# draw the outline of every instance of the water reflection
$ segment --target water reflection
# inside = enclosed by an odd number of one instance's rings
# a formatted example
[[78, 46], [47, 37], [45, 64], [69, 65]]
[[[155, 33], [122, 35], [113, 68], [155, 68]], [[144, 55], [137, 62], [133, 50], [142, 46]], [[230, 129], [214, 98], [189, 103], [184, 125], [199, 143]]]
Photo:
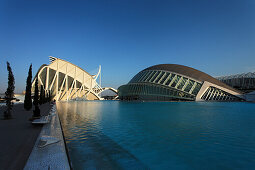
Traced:
[[255, 104], [245, 103], [214, 103], [178, 102], [129, 102], [107, 101], [87, 101], [85, 102], [68, 102], [58, 103], [57, 105], [71, 157], [74, 162], [75, 168], [82, 169], [85, 167], [91, 167], [116, 169], [144, 167], [146, 166], [152, 169], [253, 169], [255, 166], [255, 116], [254, 112], [255, 108]]
[[58, 112], [60, 116], [63, 127], [64, 133], [67, 143], [68, 149], [74, 169], [128, 169], [132, 168], [147, 169], [144, 164], [143, 164], [135, 157], [116, 143], [102, 132], [101, 122], [102, 118], [102, 112], [101, 108], [102, 104], [95, 102], [63, 102], [61, 103], [57, 103]]

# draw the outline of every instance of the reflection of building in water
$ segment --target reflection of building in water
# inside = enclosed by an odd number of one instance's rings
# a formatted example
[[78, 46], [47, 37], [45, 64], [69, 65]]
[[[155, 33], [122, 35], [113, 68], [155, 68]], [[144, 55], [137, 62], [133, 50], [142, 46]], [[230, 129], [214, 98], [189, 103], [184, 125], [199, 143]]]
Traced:
[[43, 64], [39, 69], [32, 84], [32, 91], [34, 91], [35, 80], [38, 78], [38, 82], [39, 86], [43, 86], [46, 92], [50, 91], [55, 100], [59, 101], [60, 100], [82, 99], [91, 100], [100, 100], [104, 99], [100, 97], [100, 93], [106, 90], [111, 90], [117, 92], [114, 88], [102, 88], [99, 82], [99, 85], [96, 80], [99, 78], [101, 83], [101, 67], [99, 67], [99, 72], [95, 75], [91, 75], [87, 72], [79, 67], [71, 63], [61, 59], [53, 57], [50, 57], [51, 62], [49, 65]]
[[254, 91], [255, 91], [255, 72], [251, 72], [247, 73], [239, 74], [234, 75], [226, 76], [217, 77], [217, 79], [228, 85], [244, 92], [247, 93]]
[[214, 78], [207, 74], [190, 67], [174, 64], [160, 64], [145, 69], [140, 72], [132, 78], [128, 84], [119, 87], [118, 92], [120, 100], [152, 100], [169, 101], [173, 100], [192, 101], [239, 101], [244, 100], [242, 92], [229, 86]]
[[255, 99], [255, 91], [248, 93], [245, 94], [245, 99], [248, 101], [253, 101], [254, 103]]
[[73, 126], [83, 124], [87, 125], [82, 128], [86, 129], [87, 126], [92, 126], [96, 127], [96, 124], [93, 123], [98, 122], [100, 122], [101, 117], [100, 115], [102, 111], [102, 104], [101, 102], [89, 101], [83, 102], [85, 101], [72, 101], [68, 102], [57, 102], [57, 109], [59, 113], [61, 120], [62, 124], [65, 126]]

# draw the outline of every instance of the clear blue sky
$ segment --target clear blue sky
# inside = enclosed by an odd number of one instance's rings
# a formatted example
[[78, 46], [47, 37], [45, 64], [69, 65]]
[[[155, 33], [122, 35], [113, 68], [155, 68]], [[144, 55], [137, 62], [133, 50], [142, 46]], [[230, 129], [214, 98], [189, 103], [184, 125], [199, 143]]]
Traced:
[[93, 71], [101, 64], [102, 68], [102, 86], [108, 86], [117, 87], [128, 82], [135, 74], [143, 69], [152, 65], [166, 63], [180, 64], [196, 68], [213, 76], [225, 75], [255, 71], [255, 0], [249, 0], [123, 0], [110, 1], [85, 0], [1, 0], [0, 5], [0, 92], [6, 91], [7, 78], [6, 61], [10, 61], [16, 80], [16, 93], [24, 90], [29, 64], [33, 63], [33, 73], [37, 72], [41, 64], [48, 64], [48, 56], [55, 56], [71, 62], [83, 68], [88, 72]]

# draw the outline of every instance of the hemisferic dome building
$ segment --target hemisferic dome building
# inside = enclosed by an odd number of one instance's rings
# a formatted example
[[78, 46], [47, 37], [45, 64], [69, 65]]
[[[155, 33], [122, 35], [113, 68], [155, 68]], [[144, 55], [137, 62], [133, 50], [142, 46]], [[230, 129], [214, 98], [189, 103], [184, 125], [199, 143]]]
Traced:
[[158, 65], [155, 65], [145, 69], [140, 72], [133, 77], [128, 84], [120, 86], [118, 89], [119, 100], [140, 100], [163, 101], [243, 101], [244, 99], [243, 93], [229, 86], [207, 74], [193, 68], [181, 65], [173, 64], [162, 64]]

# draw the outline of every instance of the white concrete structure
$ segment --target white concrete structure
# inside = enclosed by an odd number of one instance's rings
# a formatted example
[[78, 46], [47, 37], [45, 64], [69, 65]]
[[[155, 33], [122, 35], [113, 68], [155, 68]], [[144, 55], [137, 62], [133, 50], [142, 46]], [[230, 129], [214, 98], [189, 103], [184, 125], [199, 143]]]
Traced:
[[200, 101], [211, 100], [209, 99], [217, 101], [218, 100], [234, 100], [234, 96], [244, 99], [244, 98], [243, 94], [237, 92], [227, 88], [211, 83], [207, 81], [204, 81], [203, 84], [196, 97], [196, 101]]
[[[99, 66], [99, 72], [95, 75], [91, 75], [87, 72], [81, 68], [71, 63], [61, 59], [54, 57], [50, 57], [51, 64], [47, 65], [42, 65], [38, 71], [33, 81], [32, 86], [32, 91], [34, 91], [35, 80], [38, 78], [38, 83], [39, 87], [42, 85], [47, 93], [49, 90], [56, 101], [65, 100], [79, 99], [94, 100], [102, 100], [99, 94], [105, 90], [111, 90], [117, 93], [117, 90], [110, 88], [103, 88], [100, 86], [101, 82], [101, 66]], [[100, 80], [100, 85], [96, 81], [99, 76]]]

